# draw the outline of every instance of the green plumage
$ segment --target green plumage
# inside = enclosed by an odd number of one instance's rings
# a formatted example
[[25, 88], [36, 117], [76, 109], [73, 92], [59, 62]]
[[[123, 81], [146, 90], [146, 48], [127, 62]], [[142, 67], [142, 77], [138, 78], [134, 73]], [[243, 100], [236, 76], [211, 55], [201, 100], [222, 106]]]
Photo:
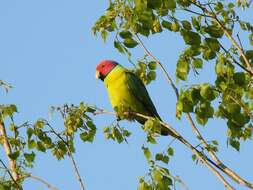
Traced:
[[[110, 101], [114, 109], [116, 108], [123, 107], [131, 111], [158, 118], [160, 120], [161, 120], [151, 99], [143, 83], [135, 74], [119, 65], [118, 65], [105, 77], [104, 83], [108, 91]], [[146, 120], [140, 117], [133, 118], [139, 122], [139, 123], [144, 124]], [[160, 134], [168, 135], [168, 130], [164, 128]]]

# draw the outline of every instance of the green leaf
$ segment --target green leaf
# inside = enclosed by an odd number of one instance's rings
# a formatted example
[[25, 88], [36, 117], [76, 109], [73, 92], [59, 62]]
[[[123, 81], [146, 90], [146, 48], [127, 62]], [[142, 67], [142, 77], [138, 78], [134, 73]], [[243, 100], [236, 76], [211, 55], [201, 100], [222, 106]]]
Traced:
[[31, 127], [27, 128], [26, 134], [27, 132], [28, 139], [30, 139], [34, 132], [33, 128], [29, 128]]
[[192, 24], [194, 28], [198, 31], [200, 30], [200, 23], [196, 17], [192, 16], [191, 19]]
[[172, 23], [164, 20], [162, 22], [162, 26], [167, 29], [171, 31], [172, 31]]
[[12, 118], [14, 113], [17, 113], [18, 112], [17, 109], [16, 105], [12, 104], [8, 105], [5, 106], [4, 104], [2, 107], [1, 106], [2, 112], [1, 116], [2, 114], [2, 119], [7, 118], [5, 117], [9, 117]]
[[101, 36], [104, 42], [106, 41], [108, 34], [109, 33], [105, 30], [102, 30], [101, 32]]
[[157, 79], [156, 78], [156, 72], [154, 71], [149, 71], [147, 75], [148, 79], [153, 80]]
[[198, 123], [204, 126], [207, 122], [208, 120], [208, 118], [203, 116], [201, 113], [200, 115], [197, 111], [196, 115], [196, 119]]
[[133, 48], [139, 44], [135, 41], [135, 40], [131, 38], [126, 38], [128, 39], [125, 39], [123, 43], [124, 43], [125, 46], [129, 48]]
[[147, 4], [148, 8], [156, 9], [161, 7], [162, 3], [162, 0], [147, 0]]
[[204, 44], [208, 44], [206, 45], [214, 52], [219, 52], [220, 48], [220, 45], [218, 40], [214, 38], [207, 38], [204, 40]]
[[232, 139], [230, 139], [229, 142], [230, 145], [238, 151], [240, 150], [240, 142], [236, 140]]
[[174, 154], [174, 149], [171, 147], [169, 147], [167, 151], [167, 152], [169, 156], [173, 156]]
[[184, 29], [187, 30], [191, 30], [192, 29], [191, 24], [189, 21], [185, 20], [181, 21], [181, 23]]
[[192, 156], [192, 160], [195, 161], [197, 157], [195, 154], [193, 155]]
[[215, 9], [217, 12], [223, 10], [223, 4], [221, 2], [217, 2], [215, 8]]
[[240, 86], [244, 86], [246, 83], [246, 78], [245, 73], [241, 72], [236, 72], [238, 73], [234, 73], [233, 78], [236, 84], [238, 84]]
[[35, 158], [35, 153], [33, 152], [31, 153], [24, 153], [24, 156], [27, 162], [33, 162]]
[[204, 55], [202, 55], [205, 60], [211, 60], [215, 58], [216, 57], [216, 53], [210, 49], [208, 48], [206, 49], [204, 49], [203, 54]]
[[17, 160], [18, 156], [19, 158], [20, 152], [21, 151], [16, 151], [10, 154], [8, 154], [9, 158], [14, 159], [12, 160]]
[[187, 113], [192, 112], [193, 112], [193, 106], [194, 106], [192, 102], [191, 101], [190, 102], [188, 98], [183, 98], [182, 102], [183, 104], [183, 112]]
[[148, 64], [148, 68], [151, 70], [156, 70], [157, 63], [154, 61], [150, 61]]
[[184, 7], [187, 7], [191, 5], [191, 1], [189, 0], [177, 0], [177, 3]]
[[28, 140], [28, 148], [31, 149], [36, 148], [37, 144], [36, 144], [35, 140]]
[[40, 119], [38, 120], [37, 120], [35, 124], [34, 124], [36, 128], [39, 128], [40, 129], [44, 127], [45, 125], [45, 121], [41, 119]]
[[183, 105], [182, 101], [178, 101], [176, 105], [176, 117], [179, 119], [181, 119], [182, 114], [183, 110]]
[[150, 161], [151, 157], [151, 153], [149, 149], [146, 147], [142, 146], [142, 149], [145, 156], [148, 161]]
[[38, 141], [37, 144], [36, 148], [37, 148], [38, 151], [45, 152], [46, 150], [45, 146], [44, 145], [42, 142]]
[[194, 67], [195, 68], [199, 68], [197, 69], [202, 68], [203, 64], [203, 60], [199, 58], [194, 58], [196, 59], [193, 59], [192, 64]]
[[180, 32], [183, 37], [184, 40], [186, 44], [191, 45], [199, 46], [201, 42], [201, 38], [199, 34], [195, 32], [189, 31], [182, 29]]
[[147, 142], [148, 142], [152, 144], [156, 144], [157, 143], [154, 135], [150, 134], [148, 134], [147, 137]]
[[233, 9], [235, 6], [231, 1], [228, 5], [229, 10], [230, 9]]
[[180, 57], [177, 63], [176, 74], [177, 77], [182, 80], [186, 80], [190, 69], [189, 63], [187, 59], [188, 58], [182, 57]]
[[222, 37], [224, 33], [223, 31], [219, 26], [215, 25], [210, 25], [212, 26], [209, 26], [205, 28], [205, 32], [206, 32], [212, 37], [216, 38], [220, 38]]
[[171, 30], [175, 32], [178, 32], [180, 30], [180, 26], [178, 22], [173, 22], [171, 26]]
[[141, 181], [139, 185], [138, 190], [152, 190], [152, 187], [145, 182], [146, 181]]
[[153, 179], [157, 182], [160, 182], [163, 178], [162, 174], [161, 173], [158, 169], [154, 169], [152, 172], [152, 174], [151, 174]]
[[116, 41], [114, 41], [114, 47], [121, 53], [125, 53], [124, 49], [121, 44], [120, 42]]
[[166, 164], [168, 164], [169, 160], [169, 157], [160, 153], [156, 154], [155, 158], [157, 161], [161, 161]]
[[157, 32], [162, 32], [162, 30], [160, 22], [157, 18], [156, 20], [154, 20], [152, 25], [153, 27], [152, 28], [154, 32], [159, 33]]
[[131, 132], [125, 129], [123, 131], [123, 136], [128, 137], [131, 135]]
[[112, 130], [112, 135], [114, 136], [118, 143], [122, 143], [124, 140], [124, 139], [121, 133], [117, 127], [113, 127]]
[[93, 142], [94, 138], [94, 133], [90, 132], [82, 132], [80, 135], [81, 140], [85, 142], [88, 141], [89, 142]]
[[232, 114], [236, 114], [240, 113], [241, 109], [241, 108], [238, 104], [234, 103], [230, 103], [226, 105], [226, 108], [228, 112]]
[[202, 97], [206, 100], [211, 101], [215, 99], [215, 95], [214, 91], [210, 85], [206, 83], [202, 85], [201, 84], [200, 93], [201, 97]]
[[232, 121], [233, 119], [233, 123], [234, 122], [239, 126], [243, 126], [247, 123], [249, 122], [249, 117], [243, 114], [243, 113], [239, 113], [234, 115]]
[[192, 87], [194, 88], [191, 88], [187, 91], [189, 91], [189, 95], [187, 95], [188, 99], [195, 105], [201, 100], [200, 92], [200, 88], [196, 87]]
[[123, 31], [122, 31], [119, 33], [120, 37], [124, 39], [131, 38], [132, 38], [132, 36], [131, 32], [130, 32], [126, 30], [125, 30]]
[[168, 9], [170, 10], [174, 10], [176, 8], [176, 4], [175, 0], [168, 0]]

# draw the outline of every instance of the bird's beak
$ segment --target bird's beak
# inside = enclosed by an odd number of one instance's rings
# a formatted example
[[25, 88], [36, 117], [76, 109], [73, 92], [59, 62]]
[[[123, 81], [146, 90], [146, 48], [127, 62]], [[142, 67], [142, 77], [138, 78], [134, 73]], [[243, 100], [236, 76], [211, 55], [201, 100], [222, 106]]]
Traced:
[[96, 79], [99, 79], [100, 77], [100, 72], [96, 70], [96, 74], [95, 75]]

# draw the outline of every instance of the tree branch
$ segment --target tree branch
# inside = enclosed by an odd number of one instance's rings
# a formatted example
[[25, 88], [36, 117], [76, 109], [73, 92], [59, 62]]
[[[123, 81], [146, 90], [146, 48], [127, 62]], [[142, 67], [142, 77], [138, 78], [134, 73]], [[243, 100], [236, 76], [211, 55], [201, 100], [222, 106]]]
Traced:
[[9, 157], [12, 153], [11, 146], [10, 146], [6, 131], [4, 124], [1, 120], [0, 123], [0, 136], [4, 137], [3, 138], [3, 147], [5, 151], [8, 161], [12, 176], [15, 182], [18, 178], [18, 175], [17, 170], [16, 161]]
[[26, 174], [26, 175], [22, 177], [27, 178], [31, 178], [38, 181], [42, 183], [50, 189], [53, 190], [60, 190], [58, 188], [52, 185], [41, 178], [33, 175], [31, 174]]
[[58, 134], [48, 122], [47, 123], [47, 124], [54, 134], [61, 140], [62, 140], [65, 145], [66, 145], [67, 149], [68, 155], [70, 158], [74, 171], [76, 175], [76, 177], [79, 183], [82, 190], [86, 190], [85, 189], [84, 183], [82, 179], [76, 163], [72, 153], [69, 147], [69, 144], [61, 137], [62, 136]]
[[137, 39], [137, 40], [143, 48], [147, 55], [148, 55], [152, 58], [153, 58], [156, 63], [160, 66], [162, 70], [165, 75], [168, 82], [172, 87], [175, 93], [177, 98], [179, 97], [179, 93], [177, 88], [172, 79], [168, 73], [165, 68], [158, 59], [154, 56], [153, 55], [146, 47], [143, 43], [142, 41], [136, 33], [135, 35]]
[[[209, 146], [199, 131], [194, 122], [190, 114], [188, 113], [186, 113], [186, 117], [192, 129], [197, 137], [200, 141], [205, 147], [205, 148], [208, 152], [212, 158], [223, 172], [229, 176], [232, 179], [238, 183], [240, 183], [250, 188], [253, 188], [253, 184], [250, 183], [243, 179], [233, 171], [222, 163], [215, 154], [209, 147]], [[163, 71], [169, 83], [172, 87], [176, 95], [176, 96], [178, 100], [179, 96], [178, 90], [176, 86], [166, 70], [162, 63], [147, 49], [137, 34], [136, 37], [139, 43], [143, 48], [147, 55], [148, 55], [153, 58]]]
[[68, 154], [70, 158], [75, 172], [77, 180], [79, 181], [80, 186], [82, 190], [85, 190], [84, 183], [81, 178], [79, 171], [77, 167], [77, 165], [74, 158], [72, 153], [70, 151], [68, 147]]
[[228, 50], [220, 43], [219, 44], [220, 46], [226, 54], [229, 54], [231, 59], [232, 59], [234, 63], [245, 71], [249, 73], [251, 76], [251, 71], [249, 70], [244, 66], [237, 61], [234, 57], [230, 55]]
[[[173, 127], [168, 124], [161, 121], [158, 122], [162, 125], [162, 126], [167, 128], [173, 136], [187, 147], [190, 148], [194, 155], [195, 154], [198, 158], [198, 159], [202, 161], [209, 169], [212, 172], [217, 176], [228, 190], [235, 190], [226, 180], [212, 165], [213, 165], [219, 169], [222, 169], [217, 165], [214, 162], [208, 158], [202, 153], [199, 151], [193, 146], [176, 131]], [[125, 112], [124, 114], [127, 116], [131, 115], [141, 117], [147, 119], [155, 120], [155, 118], [138, 113], [134, 112]], [[97, 114], [103, 114], [116, 115], [116, 113], [107, 111], [105, 110], [96, 108], [98, 112], [94, 112], [95, 116]]]

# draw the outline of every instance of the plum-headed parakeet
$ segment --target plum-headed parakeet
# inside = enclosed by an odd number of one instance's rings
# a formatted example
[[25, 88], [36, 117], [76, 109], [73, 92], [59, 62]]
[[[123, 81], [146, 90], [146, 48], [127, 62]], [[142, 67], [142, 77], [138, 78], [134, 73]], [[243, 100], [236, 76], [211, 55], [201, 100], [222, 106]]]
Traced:
[[[97, 65], [96, 70], [96, 78], [98, 78], [105, 82], [104, 83], [108, 91], [109, 97], [111, 103], [116, 112], [118, 110], [114, 108], [122, 107], [127, 109], [133, 112], [144, 114], [144, 115], [154, 117], [160, 120], [161, 119], [142, 81], [132, 72], [126, 69], [116, 62], [111, 60], [104, 60]], [[137, 116], [133, 118], [139, 122], [139, 123], [144, 124], [146, 119]], [[160, 133], [163, 135], [169, 135], [170, 131], [166, 128], [162, 128]]]

